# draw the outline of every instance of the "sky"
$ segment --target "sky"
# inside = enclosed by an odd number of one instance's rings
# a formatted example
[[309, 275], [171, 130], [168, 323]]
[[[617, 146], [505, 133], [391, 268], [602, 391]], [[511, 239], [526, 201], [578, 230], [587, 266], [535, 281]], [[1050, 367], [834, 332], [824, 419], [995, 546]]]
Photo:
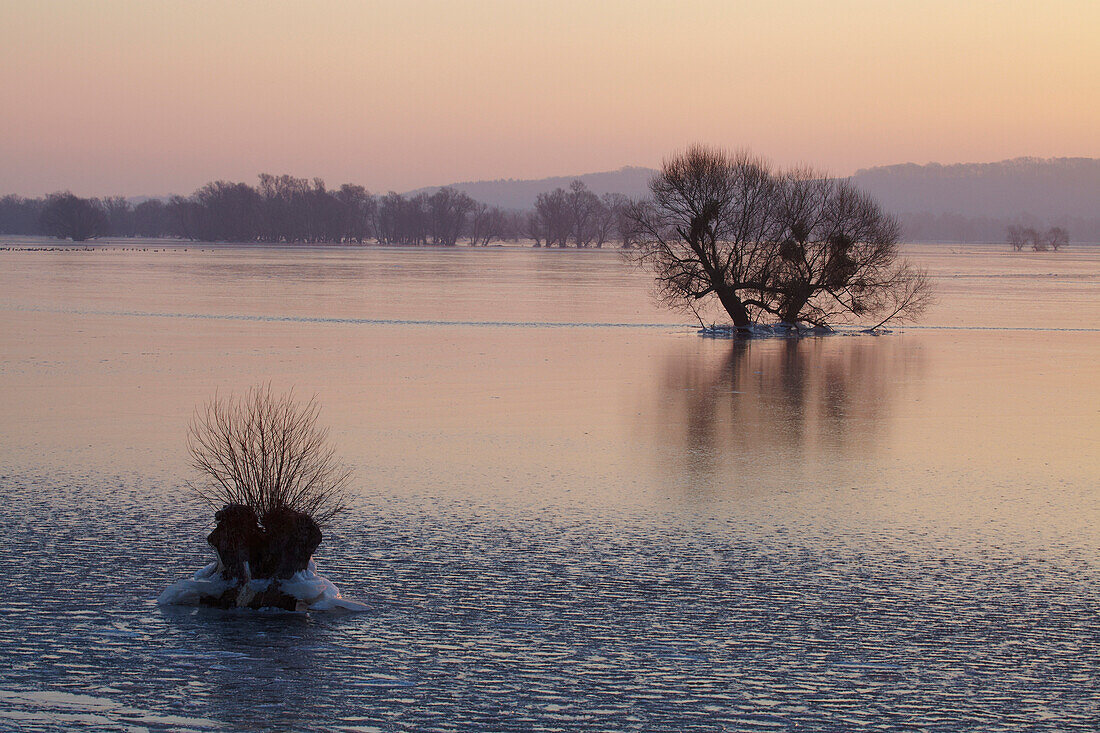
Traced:
[[982, 162], [1022, 156], [1100, 156], [1100, 3], [1093, 0], [1000, 1], [880, 0], [655, 1], [421, 0], [339, 2], [192, 0], [0, 0], [0, 193], [35, 195], [68, 188], [79, 195], [158, 195], [190, 192], [212, 179], [254, 182], [261, 171], [324, 178], [330, 186], [353, 181], [379, 192], [468, 180], [571, 175], [635, 165], [656, 167], [664, 157], [693, 142], [753, 150], [780, 165], [809, 164], [842, 176], [863, 167], [908, 162]]

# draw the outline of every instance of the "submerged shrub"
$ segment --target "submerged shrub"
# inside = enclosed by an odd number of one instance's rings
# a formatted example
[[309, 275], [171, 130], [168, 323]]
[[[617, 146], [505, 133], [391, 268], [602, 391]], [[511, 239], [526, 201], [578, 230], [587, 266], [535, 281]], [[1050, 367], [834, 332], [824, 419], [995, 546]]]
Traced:
[[319, 407], [314, 397], [304, 403], [297, 402], [292, 391], [276, 396], [268, 385], [250, 388], [243, 396], [216, 396], [197, 412], [188, 430], [188, 444], [193, 466], [204, 479], [193, 486], [197, 495], [215, 510], [229, 504], [250, 507], [260, 519], [287, 509], [305, 513], [321, 524], [345, 509], [350, 469], [337, 460], [326, 429], [317, 425]]

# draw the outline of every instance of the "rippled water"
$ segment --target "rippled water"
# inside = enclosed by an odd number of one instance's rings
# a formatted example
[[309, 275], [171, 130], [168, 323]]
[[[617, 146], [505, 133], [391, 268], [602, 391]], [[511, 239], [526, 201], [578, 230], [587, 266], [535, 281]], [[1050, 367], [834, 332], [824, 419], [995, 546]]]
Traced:
[[[931, 246], [913, 252], [937, 276], [941, 302], [921, 326], [890, 334], [742, 344], [701, 339], [648, 299], [646, 279], [606, 252], [186, 248], [148, 251], [0, 252], [0, 521], [9, 563], [0, 610], [0, 726], [20, 729], [671, 730], [1001, 729], [1094, 730], [1100, 717], [1100, 520], [1100, 386], [1100, 250], [1045, 257]], [[353, 510], [328, 529], [317, 558], [323, 572], [373, 610], [354, 616], [233, 613], [155, 607], [161, 589], [206, 563], [207, 514], [187, 499], [183, 434], [192, 409], [216, 389], [240, 389], [260, 380], [318, 396], [341, 453], [357, 468]]]

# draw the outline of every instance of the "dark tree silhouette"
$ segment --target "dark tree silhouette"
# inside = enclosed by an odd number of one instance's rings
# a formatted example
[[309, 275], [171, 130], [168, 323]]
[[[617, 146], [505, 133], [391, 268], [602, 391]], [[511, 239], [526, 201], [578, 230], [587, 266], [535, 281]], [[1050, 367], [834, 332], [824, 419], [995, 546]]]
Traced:
[[601, 205], [599, 197], [592, 193], [582, 181], [574, 180], [565, 196], [567, 205], [566, 210], [574, 243], [579, 248], [588, 247], [596, 237], [597, 219]]
[[524, 216], [522, 222], [522, 234], [533, 241], [533, 247], [541, 247], [544, 241], [549, 247], [548, 232], [548, 228], [542, 215], [536, 210], [527, 212]]
[[260, 235], [261, 213], [263, 202], [259, 194], [247, 184], [216, 181], [207, 184], [198, 190], [193, 197], [198, 207], [196, 211], [196, 234], [199, 239], [210, 241], [253, 241]]
[[100, 198], [100, 203], [107, 221], [107, 230], [105, 234], [118, 237], [130, 236], [134, 228], [133, 213], [133, 208], [127, 199], [119, 196]]
[[44, 199], [34, 199], [13, 195], [7, 195], [0, 198], [0, 234], [27, 235], [41, 233], [41, 216], [45, 203]]
[[787, 323], [802, 321], [821, 326], [870, 316], [883, 317], [882, 322], [901, 316], [914, 317], [927, 305], [931, 290], [925, 274], [898, 257], [899, 225], [868, 196], [854, 188], [850, 181], [832, 179], [808, 169], [791, 171], [778, 181], [776, 214], [780, 236], [778, 255], [763, 274], [765, 285], [757, 294], [763, 309]]
[[613, 231], [622, 249], [631, 249], [639, 239], [640, 233], [637, 223], [631, 215], [631, 209], [632, 203], [629, 198], [622, 194], [614, 193], [604, 194], [603, 201], [610, 213], [612, 218]]
[[1045, 237], [1047, 243], [1052, 250], [1057, 251], [1069, 244], [1069, 232], [1063, 227], [1054, 226], [1047, 231]]
[[1025, 227], [1018, 225], [1010, 225], [1007, 229], [1007, 237], [1010, 245], [1014, 251], [1022, 251], [1030, 239], [1028, 231]]
[[505, 237], [508, 223], [508, 219], [504, 212], [498, 207], [489, 207], [484, 204], [476, 203], [470, 213], [468, 231], [471, 246], [487, 246], [495, 239], [499, 240]]
[[474, 200], [468, 195], [449, 187], [443, 187], [427, 198], [428, 212], [432, 243], [450, 246], [454, 246], [466, 227], [467, 216], [475, 206]]
[[51, 194], [47, 198], [41, 214], [41, 227], [44, 233], [62, 239], [68, 238], [78, 242], [106, 234], [108, 230], [108, 219], [103, 209], [97, 200], [79, 198], [69, 192]]
[[376, 201], [363, 186], [344, 183], [335, 195], [341, 207], [341, 214], [340, 241], [362, 243], [373, 234], [373, 224], [377, 211]]
[[130, 234], [143, 237], [161, 237], [166, 236], [170, 233], [165, 203], [155, 198], [141, 202], [134, 208], [132, 217], [133, 227]]
[[716, 299], [739, 329], [746, 329], [766, 314], [791, 324], [803, 322], [823, 327], [881, 317], [876, 327], [891, 319], [914, 317], [929, 303], [931, 289], [926, 276], [897, 255], [898, 226], [876, 203], [845, 181], [835, 181], [806, 170], [777, 176], [764, 161], [745, 152], [732, 153], [695, 145], [666, 161], [651, 183], [652, 199], [635, 203], [630, 212], [641, 238], [633, 260], [653, 270], [661, 298], [670, 306], [698, 313], [699, 304]]
[[566, 247], [573, 228], [573, 223], [568, 194], [563, 188], [557, 188], [550, 192], [539, 194], [536, 199], [535, 212], [544, 235], [544, 239], [547, 247], [555, 246]]
[[697, 145], [667, 160], [651, 182], [652, 199], [637, 202], [631, 211], [641, 237], [634, 260], [654, 271], [660, 297], [669, 307], [695, 310], [700, 300], [716, 298], [738, 328], [748, 328], [754, 320], [750, 307], [762, 308], [765, 304], [753, 298], [765, 286], [766, 267], [774, 257], [775, 222], [771, 211], [777, 185], [762, 161], [743, 152], [734, 154]]
[[253, 387], [242, 396], [215, 397], [196, 413], [188, 432], [188, 444], [193, 466], [203, 479], [194, 489], [199, 497], [216, 510], [225, 505], [242, 505], [250, 508], [260, 517], [279, 510], [288, 509], [305, 513], [321, 524], [345, 509], [350, 470], [337, 460], [326, 430], [317, 425], [319, 407], [313, 398], [302, 405], [291, 393], [273, 394], [269, 386]]
[[[618, 193], [597, 197], [580, 181], [541, 195], [534, 211], [508, 211], [478, 203], [466, 193], [446, 186], [430, 194], [403, 195], [393, 192], [377, 198], [360, 185], [344, 184], [337, 189], [328, 190], [323, 179], [261, 174], [257, 185], [220, 180], [209, 182], [190, 195], [146, 200], [136, 205], [121, 196], [85, 200], [86, 206], [67, 199], [53, 203], [49, 218], [42, 215], [49, 201], [11, 195], [0, 198], [0, 234], [32, 235], [46, 233], [47, 222], [54, 236], [70, 236], [79, 214], [95, 225], [87, 234], [77, 230], [78, 236], [179, 237], [191, 240], [280, 243], [362, 243], [372, 239], [387, 245], [453, 245], [466, 236], [471, 246], [486, 246], [495, 241], [528, 237], [538, 246], [601, 246], [625, 234], [624, 213], [630, 203]], [[100, 211], [103, 227], [96, 222], [100, 217], [87, 207]]]

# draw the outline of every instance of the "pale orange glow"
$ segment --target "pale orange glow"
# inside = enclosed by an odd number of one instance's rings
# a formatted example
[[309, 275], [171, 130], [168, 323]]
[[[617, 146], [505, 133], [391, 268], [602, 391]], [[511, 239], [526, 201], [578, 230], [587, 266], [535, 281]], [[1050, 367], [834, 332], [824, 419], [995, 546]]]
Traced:
[[252, 181], [262, 171], [324, 177], [331, 185], [351, 180], [381, 191], [473, 179], [571, 174], [631, 165], [656, 165], [665, 154], [692, 141], [751, 148], [781, 164], [810, 162], [842, 174], [876, 163], [997, 160], [1018, 155], [1100, 157], [1100, 50], [1093, 37], [1100, 26], [1100, 4], [1093, 2], [668, 2], [446, 2], [61, 2], [36, 0], [0, 6], [0, 193], [38, 194], [66, 187], [81, 195], [187, 193], [211, 178]]

